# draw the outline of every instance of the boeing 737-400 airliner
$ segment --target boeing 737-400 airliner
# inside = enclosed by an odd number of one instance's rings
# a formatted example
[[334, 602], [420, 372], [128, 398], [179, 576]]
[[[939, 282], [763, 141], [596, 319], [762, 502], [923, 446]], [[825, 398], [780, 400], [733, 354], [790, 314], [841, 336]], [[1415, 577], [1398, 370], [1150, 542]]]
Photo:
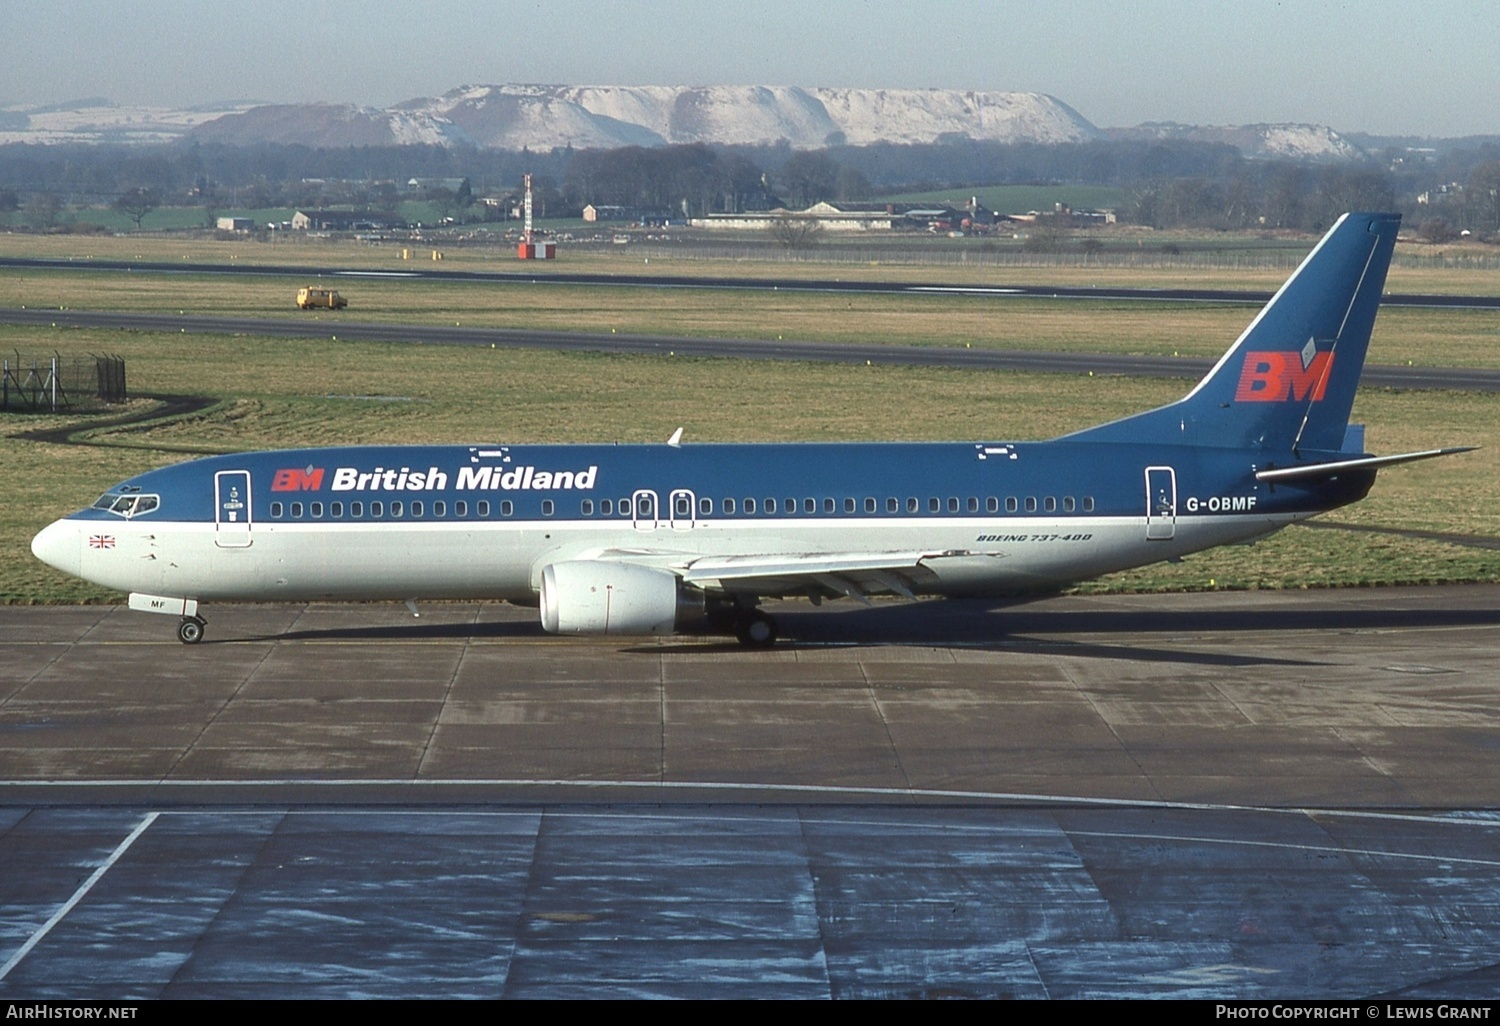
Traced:
[[347, 447], [250, 453], [197, 460], [138, 475], [112, 488], [90, 507], [45, 527], [31, 543], [36, 557], [70, 574], [129, 593], [130, 608], [179, 616], [179, 639], [192, 644], [204, 636], [199, 604], [212, 601], [502, 599], [539, 605], [544, 629], [565, 634], [652, 634], [699, 630], [734, 632], [745, 645], [771, 645], [778, 627], [757, 605], [761, 597], [984, 596], [1037, 590], [1261, 536], [1366, 496], [1380, 467], [1464, 450], [1448, 449], [1372, 457], [1348, 421], [1399, 226], [1398, 214], [1352, 213], [1341, 218], [1202, 381], [1177, 403], [1044, 442], [785, 444], [532, 445]]

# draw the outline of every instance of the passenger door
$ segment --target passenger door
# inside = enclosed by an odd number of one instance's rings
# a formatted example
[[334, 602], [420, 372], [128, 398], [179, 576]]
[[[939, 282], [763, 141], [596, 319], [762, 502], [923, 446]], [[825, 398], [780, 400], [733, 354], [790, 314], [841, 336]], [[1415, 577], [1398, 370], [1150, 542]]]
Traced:
[[1146, 519], [1146, 536], [1148, 540], [1169, 540], [1175, 537], [1176, 500], [1175, 471], [1170, 467], [1149, 467], [1145, 469], [1147, 514]]
[[252, 526], [250, 472], [240, 470], [215, 472], [215, 508], [216, 522], [215, 543], [222, 548], [245, 548], [252, 544], [251, 530]]

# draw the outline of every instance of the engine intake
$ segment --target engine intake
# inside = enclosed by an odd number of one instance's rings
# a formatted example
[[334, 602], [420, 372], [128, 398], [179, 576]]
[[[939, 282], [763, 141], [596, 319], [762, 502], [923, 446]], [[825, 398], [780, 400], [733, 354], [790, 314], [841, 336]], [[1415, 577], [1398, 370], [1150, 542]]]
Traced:
[[704, 619], [705, 607], [702, 593], [688, 587], [669, 571], [609, 561], [575, 560], [546, 565], [541, 572], [540, 613], [542, 626], [550, 633], [575, 634], [674, 634]]

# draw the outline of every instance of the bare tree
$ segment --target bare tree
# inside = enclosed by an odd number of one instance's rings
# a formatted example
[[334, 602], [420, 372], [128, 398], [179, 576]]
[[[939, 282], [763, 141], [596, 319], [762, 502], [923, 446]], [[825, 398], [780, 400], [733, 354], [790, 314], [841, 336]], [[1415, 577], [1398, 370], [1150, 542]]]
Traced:
[[63, 204], [61, 198], [54, 193], [47, 192], [33, 194], [26, 206], [30, 221], [36, 228], [49, 228], [53, 226], [62, 210]]
[[159, 196], [155, 190], [140, 187], [136, 187], [123, 192], [112, 205], [114, 209], [125, 214], [133, 220], [138, 230], [141, 229], [143, 218], [159, 206]]
[[771, 222], [769, 230], [773, 238], [785, 249], [807, 249], [817, 244], [823, 231], [823, 225], [818, 221], [810, 217], [795, 217], [782, 214]]

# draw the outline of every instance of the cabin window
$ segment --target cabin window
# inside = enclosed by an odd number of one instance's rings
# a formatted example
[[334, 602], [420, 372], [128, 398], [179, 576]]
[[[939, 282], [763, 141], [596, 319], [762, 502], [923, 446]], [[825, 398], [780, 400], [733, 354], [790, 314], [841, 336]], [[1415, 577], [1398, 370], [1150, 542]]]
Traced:
[[768, 515], [774, 514], [777, 512], [776, 501], [774, 498], [766, 498], [763, 504], [763, 510]]
[[934, 513], [940, 512], [941, 508], [941, 501], [936, 497], [930, 497], [928, 505], [929, 512]]
[[314, 502], [309, 505], [310, 515], [314, 518], [322, 518], [324, 514], [324, 508], [322, 502]]
[[675, 497], [674, 509], [675, 507], [674, 516], [680, 519], [685, 519], [690, 517], [692, 512], [689, 498], [685, 495], [679, 495]]
[[1044, 500], [1044, 509], [1048, 512], [1055, 512], [1057, 508], [1057, 501], [1055, 497], [1051, 496], [1047, 496]]
[[280, 519], [283, 515], [283, 504], [280, 502], [273, 502], [270, 506], [270, 517]]
[[411, 516], [416, 517], [422, 517], [424, 513], [424, 503], [418, 499], [411, 502], [410, 508]]
[[600, 513], [604, 516], [609, 516], [613, 515], [613, 505], [612, 500], [604, 499], [600, 501]]
[[724, 514], [734, 514], [736, 509], [736, 501], [732, 498], [724, 498], [721, 502], [721, 507]]
[[752, 497], [745, 497], [743, 504], [745, 513], [752, 515], [756, 513], [756, 500]]
[[397, 500], [390, 503], [390, 514], [392, 518], [401, 518], [404, 514], [404, 507], [402, 501]]
[[873, 514], [877, 512], [877, 501], [872, 497], [866, 497], [864, 505], [865, 514]]
[[330, 504], [330, 516], [334, 518], [342, 518], [344, 511], [342, 502], [335, 501]]
[[1038, 507], [1037, 498], [1029, 496], [1025, 498], [1025, 508], [1026, 512], [1036, 512]]
[[1019, 507], [1017, 497], [1006, 497], [1006, 511], [1012, 513], [1017, 512]]
[[1084, 512], [1093, 512], [1095, 507], [1095, 502], [1093, 496], [1084, 496], [1082, 502], [1082, 508]]
[[580, 506], [581, 515], [588, 516], [593, 515], [594, 509], [594, 502], [590, 499], [582, 499]]
[[960, 511], [960, 500], [956, 497], [949, 497], [948, 502], [948, 512], [952, 513], [956, 513]]
[[353, 501], [350, 505], [350, 516], [356, 518], [362, 518], [364, 514], [363, 503], [359, 501]]
[[994, 496], [987, 496], [985, 502], [985, 508], [988, 513], [994, 513], [998, 512], [999, 508], [998, 498]]
[[479, 500], [476, 505], [476, 515], [481, 518], [486, 518], [490, 516], [490, 503], [486, 500]]
[[467, 502], [464, 500], [456, 500], [454, 504], [454, 512], [456, 517], [462, 518], [467, 516]]
[[699, 501], [699, 511], [701, 515], [706, 516], [711, 515], [713, 511], [713, 500], [709, 498], [701, 498]]
[[899, 512], [899, 503], [897, 499], [893, 497], [888, 497], [886, 506], [888, 513], [895, 513]]
[[371, 518], [378, 518], [382, 516], [384, 512], [383, 503], [379, 501], [372, 501], [369, 506]]
[[290, 506], [290, 516], [294, 519], [299, 519], [303, 517], [304, 508], [302, 502], [293, 502]]
[[631, 498], [622, 497], [617, 504], [619, 516], [626, 517], [631, 516], [632, 502]]
[[915, 513], [919, 512], [919, 500], [915, 497], [908, 497], [906, 509], [908, 513]]
[[795, 498], [789, 497], [784, 500], [783, 507], [783, 512], [787, 514], [796, 514], [797, 504]]
[[554, 515], [554, 501], [550, 499], [544, 499], [541, 504], [541, 514], [549, 517]]
[[502, 500], [500, 504], [500, 514], [505, 517], [513, 516], [514, 508], [512, 500]]
[[1075, 510], [1075, 500], [1072, 496], [1063, 497], [1062, 504], [1063, 511], [1071, 513]]
[[847, 514], [854, 514], [857, 510], [856, 500], [852, 497], [846, 497], [844, 500], [844, 512]]
[[809, 497], [804, 500], [804, 513], [809, 514], [814, 514], [817, 510], [817, 504], [815, 499]]
[[979, 512], [979, 501], [977, 497], [969, 497], [967, 501], [967, 506], [968, 512], [975, 513]]

